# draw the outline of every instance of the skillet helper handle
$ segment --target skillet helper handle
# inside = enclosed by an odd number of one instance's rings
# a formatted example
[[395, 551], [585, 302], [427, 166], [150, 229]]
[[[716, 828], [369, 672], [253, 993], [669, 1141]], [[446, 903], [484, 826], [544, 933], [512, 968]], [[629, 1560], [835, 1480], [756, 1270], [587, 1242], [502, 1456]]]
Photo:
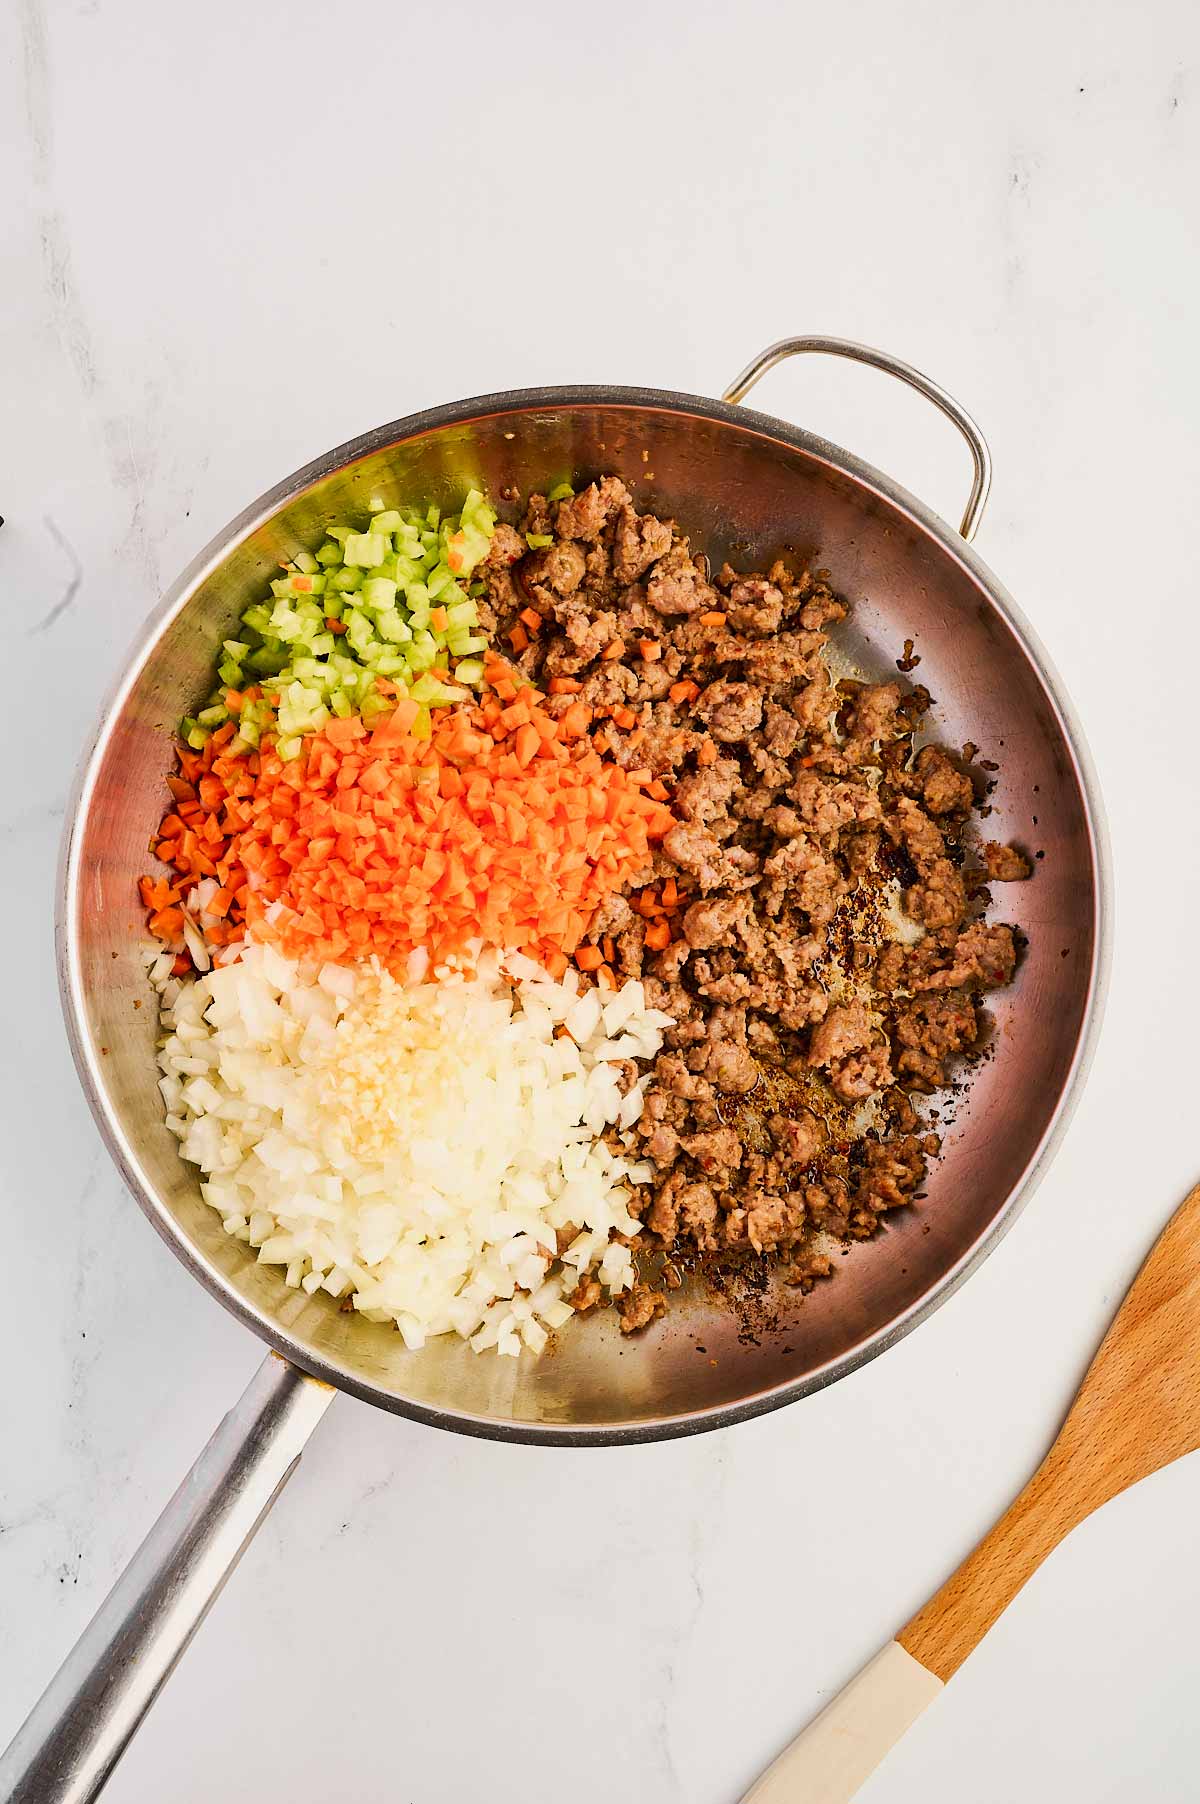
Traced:
[[298, 1462], [300, 1454], [336, 1392], [272, 1354], [261, 1364], [246, 1392], [222, 1422], [0, 1760], [0, 1798], [7, 1804], [83, 1804], [97, 1797], [138, 1726]]
[[851, 341], [818, 335], [789, 338], [773, 344], [752, 361], [723, 394], [724, 401], [738, 404], [770, 368], [793, 356], [805, 353], [824, 353], [872, 366], [899, 379], [929, 399], [958, 429], [971, 451], [974, 467], [973, 486], [958, 530], [965, 541], [972, 542], [979, 527], [991, 485], [992, 465], [988, 444], [975, 420], [951, 395], [923, 373], [887, 353]]

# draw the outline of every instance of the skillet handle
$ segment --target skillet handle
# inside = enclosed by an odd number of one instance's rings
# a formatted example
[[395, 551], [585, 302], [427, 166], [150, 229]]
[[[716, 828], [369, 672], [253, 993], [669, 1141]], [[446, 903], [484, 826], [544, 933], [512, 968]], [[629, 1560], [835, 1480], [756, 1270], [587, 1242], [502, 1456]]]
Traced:
[[0, 1760], [0, 1798], [7, 1804], [86, 1804], [98, 1795], [156, 1696], [298, 1462], [300, 1454], [336, 1392], [272, 1354], [261, 1364], [245, 1393], [222, 1422]]
[[779, 362], [802, 353], [817, 352], [845, 358], [874, 367], [894, 376], [926, 397], [954, 424], [969, 446], [974, 464], [973, 486], [958, 531], [970, 543], [978, 530], [991, 485], [992, 467], [989, 446], [975, 420], [951, 395], [917, 369], [884, 352], [850, 341], [818, 335], [784, 339], [770, 346], [749, 364], [723, 394], [724, 401], [738, 404], [763, 376]]

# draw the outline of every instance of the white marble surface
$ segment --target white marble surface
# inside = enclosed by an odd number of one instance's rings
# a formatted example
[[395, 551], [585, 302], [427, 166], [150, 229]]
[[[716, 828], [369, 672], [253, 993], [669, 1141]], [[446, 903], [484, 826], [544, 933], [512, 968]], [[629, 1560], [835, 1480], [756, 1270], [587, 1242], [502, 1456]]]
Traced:
[[[0, 1743], [7, 1738], [259, 1356], [257, 1344], [186, 1277], [122, 1191], [78, 1095], [58, 1017], [51, 957], [52, 874], [69, 773], [97, 700], [162, 585], [242, 503], [309, 456], [378, 421], [459, 395], [544, 381], [608, 379], [714, 393], [765, 341], [817, 329], [888, 345], [958, 391], [990, 432], [998, 475], [979, 547], [1034, 619], [1086, 721], [1112, 816], [1119, 935], [1107, 1027], [1092, 1080], [1059, 1160], [1016, 1229], [960, 1294], [889, 1356], [807, 1403], [717, 1437], [602, 1453], [523, 1450], [440, 1435], [341, 1400], [108, 1790], [115, 1804], [204, 1804], [216, 1797], [421, 1804], [468, 1800], [733, 1804], [758, 1768], [921, 1601], [1006, 1502], [1036, 1460], [1138, 1258], [1200, 1169], [1195, 1089], [1195, 707], [1200, 125], [1200, 18], [1188, 0], [1051, 5], [696, 3], [397, 6], [20, 0], [0, 14], [0, 228], [3, 232], [0, 593], [8, 626], [0, 916], [9, 956], [2, 1060], [0, 1194], [6, 1230], [0, 1526]], [[862, 1795], [873, 1804], [1195, 1798], [1200, 1759], [1194, 1676], [1200, 1462], [1187, 1461], [1114, 1504], [1063, 1548]], [[856, 449], [955, 518], [967, 480], [960, 444], [918, 401], [863, 371], [810, 364], [774, 374], [761, 402]]]

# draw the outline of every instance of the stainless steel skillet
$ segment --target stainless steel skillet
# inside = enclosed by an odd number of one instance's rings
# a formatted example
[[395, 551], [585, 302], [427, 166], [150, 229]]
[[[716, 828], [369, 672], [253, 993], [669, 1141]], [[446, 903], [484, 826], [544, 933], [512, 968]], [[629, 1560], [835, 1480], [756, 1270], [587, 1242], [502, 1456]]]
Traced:
[[[1107, 965], [1107, 856], [1101, 811], [1087, 750], [1053, 671], [1005, 589], [970, 548], [991, 479], [987, 447], [969, 415], [925, 376], [883, 354], [838, 340], [802, 337], [765, 351], [718, 401], [652, 390], [581, 387], [508, 392], [450, 405], [379, 428], [305, 467], [253, 505], [198, 557], [150, 619], [98, 726], [67, 815], [58, 917], [58, 956], [65, 1015], [80, 1078], [104, 1138], [139, 1204], [193, 1274], [272, 1349], [0, 1763], [0, 1797], [44, 1804], [94, 1798], [338, 1389], [433, 1425], [496, 1438], [576, 1446], [656, 1439], [719, 1427], [782, 1405], [832, 1382], [893, 1344], [961, 1283], [1010, 1225], [1061, 1136], [1094, 1044]], [[541, 1362], [479, 1358], [461, 1344], [408, 1353], [393, 1333], [288, 1288], [220, 1227], [161, 1121], [154, 1079], [152, 1010], [132, 1006], [144, 997], [136, 882], [160, 808], [168, 734], [208, 683], [213, 647], [280, 561], [318, 539], [328, 519], [364, 510], [368, 498], [457, 500], [470, 483], [495, 493], [611, 470], [624, 476], [642, 502], [677, 517], [710, 554], [752, 566], [784, 549], [827, 569], [856, 606], [848, 652], [862, 668], [889, 672], [901, 641], [915, 640], [944, 740], [974, 740], [1002, 766], [990, 829], [1044, 852], [1019, 911], [1030, 945], [1014, 986], [994, 998], [994, 1046], [928, 1184], [928, 1195], [803, 1303], [784, 1292], [776, 1301], [785, 1331], [741, 1345], [735, 1319], [698, 1294], [632, 1345], [603, 1320], [582, 1324]], [[964, 434], [975, 464], [971, 494], [958, 534], [885, 476], [823, 440], [736, 404], [780, 358], [814, 350], [852, 358], [896, 375], [930, 398]]]

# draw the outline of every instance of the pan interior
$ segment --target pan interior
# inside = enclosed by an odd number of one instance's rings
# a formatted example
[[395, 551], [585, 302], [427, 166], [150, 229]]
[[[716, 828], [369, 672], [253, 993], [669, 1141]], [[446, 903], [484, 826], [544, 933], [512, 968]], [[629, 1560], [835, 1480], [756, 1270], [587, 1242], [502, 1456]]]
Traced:
[[[536, 1438], [682, 1432], [816, 1387], [887, 1342], [992, 1235], [1040, 1154], [1063, 1100], [1087, 1022], [1097, 963], [1099, 877], [1095, 838], [1077, 756], [1056, 704], [993, 582], [920, 507], [832, 448], [761, 417], [673, 396], [619, 401], [509, 396], [507, 405], [446, 410], [437, 420], [382, 430], [286, 483], [196, 566], [166, 605], [101, 733], [69, 847], [64, 959], [81, 1063], [98, 1115], [140, 1201], [186, 1261], [267, 1339], [303, 1364], [381, 1403], [468, 1429]], [[645, 1335], [623, 1340], [611, 1311], [571, 1326], [540, 1361], [479, 1356], [448, 1337], [410, 1354], [395, 1333], [285, 1287], [279, 1274], [225, 1234], [162, 1122], [153, 1055], [154, 1026], [138, 950], [143, 933], [135, 888], [161, 808], [172, 726], [209, 685], [214, 647], [284, 559], [319, 542], [328, 520], [365, 512], [368, 500], [459, 502], [467, 487], [529, 490], [611, 470], [623, 476], [641, 505], [678, 519], [713, 559], [758, 568], [780, 552], [824, 569], [855, 606], [840, 646], [862, 675], [893, 677], [905, 638], [922, 658], [916, 676], [935, 696], [934, 733], [952, 747], [971, 739], [998, 766], [987, 835], [1017, 841], [1039, 855], [1033, 883], [997, 891], [997, 916], [1016, 915], [1030, 942], [1014, 984], [990, 997], [992, 1044], [948, 1126], [922, 1202], [896, 1214], [876, 1240], [856, 1248], [810, 1296], [772, 1288], [752, 1323], [695, 1288]]]

